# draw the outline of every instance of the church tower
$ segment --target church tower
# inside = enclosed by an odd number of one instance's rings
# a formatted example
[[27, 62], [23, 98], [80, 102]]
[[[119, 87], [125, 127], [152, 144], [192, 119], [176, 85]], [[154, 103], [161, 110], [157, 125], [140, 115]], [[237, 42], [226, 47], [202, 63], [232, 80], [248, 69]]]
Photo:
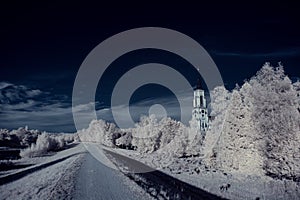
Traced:
[[208, 129], [208, 114], [205, 96], [204, 93], [204, 91], [201, 85], [200, 79], [199, 78], [196, 86], [194, 89], [194, 95], [193, 106], [192, 117], [198, 122], [199, 128], [201, 132], [206, 132]]

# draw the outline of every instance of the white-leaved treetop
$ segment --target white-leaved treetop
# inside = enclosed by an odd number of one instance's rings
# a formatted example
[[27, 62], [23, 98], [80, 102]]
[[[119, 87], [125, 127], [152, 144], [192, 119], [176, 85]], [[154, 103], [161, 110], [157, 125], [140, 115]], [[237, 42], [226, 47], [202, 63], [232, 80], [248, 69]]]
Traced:
[[204, 143], [203, 153], [205, 156], [204, 160], [207, 165], [211, 167], [217, 167], [217, 159], [216, 161], [218, 151], [217, 147], [217, 143], [218, 143], [221, 136], [225, 117], [226, 116], [227, 108], [230, 102], [230, 97], [231, 95], [229, 91], [223, 86], [218, 86], [210, 93], [211, 95], [211, 110], [212, 108], [211, 114], [214, 118], [214, 119], [210, 124], [210, 129], [207, 131]]
[[245, 174], [260, 174], [264, 173], [275, 178], [299, 180], [300, 174], [300, 134], [299, 129], [300, 125], [299, 106], [299, 83], [292, 84], [290, 80], [285, 74], [282, 65], [275, 69], [267, 62], [258, 73], [248, 82], [246, 81], [241, 88], [238, 87], [230, 93], [223, 87], [217, 87], [212, 92], [211, 113], [215, 118], [211, 123], [204, 142], [204, 152], [207, 156], [203, 157], [207, 166], [226, 171], [238, 171]]
[[263, 167], [266, 173], [271, 176], [276, 178], [299, 179], [300, 173], [300, 159], [299, 152], [300, 148], [299, 133], [299, 123], [300, 117], [297, 108], [298, 105], [296, 92], [292, 85], [291, 81], [284, 73], [282, 65], [275, 69], [267, 62], [251, 81], [253, 89], [253, 102], [254, 108], [252, 117], [257, 131], [263, 139], [263, 142], [261, 148], [264, 154], [264, 163]]

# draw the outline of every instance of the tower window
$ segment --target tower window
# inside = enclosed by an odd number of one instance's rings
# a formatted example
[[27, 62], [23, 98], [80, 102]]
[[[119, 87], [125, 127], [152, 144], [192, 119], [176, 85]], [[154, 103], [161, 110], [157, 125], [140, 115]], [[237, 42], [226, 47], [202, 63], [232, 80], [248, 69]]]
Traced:
[[203, 103], [203, 96], [201, 96], [200, 99], [200, 104], [202, 107]]

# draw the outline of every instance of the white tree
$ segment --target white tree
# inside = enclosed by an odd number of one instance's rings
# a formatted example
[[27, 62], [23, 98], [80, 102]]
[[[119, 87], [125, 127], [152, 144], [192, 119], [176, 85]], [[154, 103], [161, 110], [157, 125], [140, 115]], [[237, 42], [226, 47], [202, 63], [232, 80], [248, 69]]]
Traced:
[[297, 106], [299, 113], [300, 111], [300, 81], [298, 81], [293, 84], [293, 85], [295, 92], [296, 90], [296, 95], [298, 106]]
[[142, 153], [149, 153], [155, 151], [157, 144], [157, 138], [160, 137], [159, 125], [156, 118], [155, 119], [155, 115], [151, 115], [149, 116], [150, 117], [146, 116], [141, 117], [140, 122], [135, 125], [136, 127], [132, 129], [132, 134], [133, 138], [132, 141], [132, 145], [137, 147], [137, 150]]
[[262, 137], [255, 129], [254, 121], [252, 117], [253, 109], [254, 109], [253, 104], [252, 86], [247, 82], [245, 82], [239, 91], [241, 98], [242, 103], [240, 109], [240, 113], [236, 113], [239, 115], [240, 128], [237, 134], [239, 138], [239, 146], [238, 144], [239, 152], [238, 159], [239, 165], [239, 170], [244, 173], [251, 174], [259, 174], [263, 173], [262, 171], [263, 159], [260, 147], [260, 143], [262, 142]]
[[252, 103], [251, 86], [247, 81], [242, 87], [237, 89], [233, 90], [230, 103], [228, 107], [224, 122], [223, 128], [219, 139], [215, 149], [216, 163], [217, 168], [227, 171], [231, 171], [236, 170], [245, 174], [262, 174], [262, 158], [260, 154], [259, 148], [259, 144], [260, 140], [258, 135], [254, 128], [252, 117], [253, 105]]
[[237, 157], [239, 153], [239, 142], [240, 136], [239, 134], [241, 127], [240, 119], [244, 116], [241, 115], [242, 103], [241, 97], [238, 91], [234, 90], [231, 96], [231, 101], [228, 108], [227, 115], [225, 116], [223, 128], [219, 139], [217, 144], [215, 148], [216, 148], [217, 156], [216, 154], [217, 167], [224, 170], [229, 171], [233, 169], [238, 171], [238, 162]]
[[203, 139], [204, 139], [199, 128], [199, 125], [197, 120], [193, 118], [189, 123], [189, 127], [185, 128], [187, 129], [188, 138], [188, 142], [187, 146], [186, 153], [188, 156], [196, 156], [201, 154], [203, 150]]
[[80, 136], [81, 141], [86, 142], [96, 142], [110, 147], [114, 146], [116, 137], [120, 131], [115, 125], [116, 124], [106, 122], [103, 120], [93, 120], [89, 125], [89, 127], [78, 132], [79, 138]]
[[137, 123], [135, 128], [129, 129], [132, 133], [132, 145], [136, 147], [139, 152], [144, 153], [150, 153], [158, 150], [164, 147], [172, 141], [175, 137], [180, 128], [183, 124], [172, 119], [168, 117], [162, 119], [158, 122], [154, 115], [149, 115], [151, 116], [146, 116], [142, 117], [139, 123]]
[[125, 131], [121, 137], [117, 139], [116, 140], [116, 144], [118, 147], [125, 148], [132, 148], [132, 133], [128, 131]]
[[44, 132], [42, 134], [38, 135], [38, 137], [36, 141], [36, 143], [31, 144], [31, 146], [25, 149], [24, 149], [20, 152], [20, 156], [25, 157], [32, 157], [41, 156], [45, 154], [50, 151], [57, 151], [63, 149], [65, 146], [66, 145], [65, 136], [60, 134], [52, 134]]
[[176, 134], [178, 130], [181, 126], [185, 126], [183, 124], [177, 121], [173, 120], [169, 117], [165, 117], [167, 118], [163, 118], [159, 123], [160, 125], [161, 135], [159, 139], [159, 144], [158, 148], [162, 148], [166, 146], [168, 144], [174, 139]]
[[267, 62], [251, 81], [253, 89], [254, 106], [253, 117], [257, 130], [262, 137], [264, 141], [263, 147], [265, 159], [264, 164], [264, 169], [268, 175], [278, 178], [283, 178], [294, 179], [295, 177], [299, 177], [299, 164], [300, 166], [299, 155], [300, 144], [298, 140], [299, 126], [299, 121], [300, 117], [297, 109], [296, 92], [293, 88], [290, 80], [284, 73], [282, 65], [275, 69], [268, 63]]
[[216, 167], [216, 160], [217, 152], [216, 145], [218, 142], [220, 138], [221, 133], [223, 129], [224, 122], [227, 110], [227, 108], [230, 102], [230, 97], [231, 95], [229, 91], [223, 86], [219, 86], [215, 88], [214, 89], [214, 90], [210, 92], [211, 96], [211, 116], [215, 118], [210, 122], [210, 129], [207, 131], [206, 136], [204, 140], [204, 149], [203, 147], [204, 160], [207, 165], [212, 167]]

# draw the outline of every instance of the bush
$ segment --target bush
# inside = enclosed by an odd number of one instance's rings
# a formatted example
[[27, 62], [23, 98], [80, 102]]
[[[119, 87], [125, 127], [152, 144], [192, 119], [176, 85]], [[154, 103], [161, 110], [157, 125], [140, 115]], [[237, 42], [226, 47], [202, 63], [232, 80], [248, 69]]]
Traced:
[[65, 148], [66, 144], [73, 141], [74, 135], [72, 138], [71, 134], [61, 135], [55, 135], [43, 132], [43, 133], [38, 136], [36, 143], [31, 145], [30, 147], [25, 149], [20, 152], [20, 156], [23, 157], [35, 157], [44, 155], [51, 151], [57, 151], [62, 149]]
[[102, 144], [106, 146], [112, 147], [115, 146], [115, 141], [120, 134], [120, 129], [117, 128], [115, 124], [107, 122], [103, 120], [93, 120], [89, 125], [89, 127], [78, 132], [79, 137], [82, 142], [93, 142]]
[[10, 131], [6, 129], [0, 129], [0, 146], [15, 148], [22, 148], [31, 146], [31, 144], [35, 143], [39, 134], [41, 134], [42, 133], [36, 130], [28, 130], [28, 128], [27, 127], [23, 128], [23, 127], [18, 128], [18, 129]]

